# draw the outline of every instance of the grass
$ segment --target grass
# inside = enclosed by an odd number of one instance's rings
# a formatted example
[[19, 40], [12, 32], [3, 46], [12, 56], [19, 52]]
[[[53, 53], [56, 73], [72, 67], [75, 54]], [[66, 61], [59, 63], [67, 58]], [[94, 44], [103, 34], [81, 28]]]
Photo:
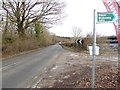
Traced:
[[0, 46], [2, 46], [2, 50], [1, 48], [2, 52], [2, 58], [7, 58], [11, 57], [24, 53], [30, 52], [40, 48], [43, 48], [47, 46], [51, 45], [55, 43], [55, 41], [53, 41], [53, 37], [51, 34], [50, 36], [48, 32], [47, 36], [46, 33], [39, 38], [39, 39], [34, 36], [36, 35], [31, 35], [27, 34], [25, 38], [24, 36], [24, 39], [18, 37], [18, 35], [12, 34], [8, 34], [10, 33], [3, 35], [2, 36], [2, 45], [1, 44]]
[[37, 50], [41, 50], [43, 48], [38, 48], [36, 49], [29, 50], [21, 52], [20, 52], [13, 54], [8, 55], [8, 54], [3, 56], [2, 54], [2, 60], [5, 60], [12, 57], [20, 55], [25, 54], [36, 51]]
[[66, 50], [73, 51], [74, 51], [74, 49], [64, 45], [61, 46]]
[[69, 46], [62, 45], [62, 47], [66, 50], [74, 52], [77, 52], [86, 53], [87, 55], [88, 51], [84, 50], [80, 50], [73, 47], [69, 47]]

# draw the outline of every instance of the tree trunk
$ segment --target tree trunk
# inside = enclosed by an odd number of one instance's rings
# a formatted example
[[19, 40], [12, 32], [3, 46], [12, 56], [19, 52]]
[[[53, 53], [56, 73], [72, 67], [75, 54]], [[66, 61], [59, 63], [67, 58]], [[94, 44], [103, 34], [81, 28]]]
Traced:
[[7, 11], [6, 18], [5, 26], [4, 30], [4, 34], [6, 34], [8, 29], [8, 13]]
[[19, 36], [19, 38], [24, 38], [25, 36], [25, 30], [22, 25], [18, 25], [18, 29], [17, 29]]

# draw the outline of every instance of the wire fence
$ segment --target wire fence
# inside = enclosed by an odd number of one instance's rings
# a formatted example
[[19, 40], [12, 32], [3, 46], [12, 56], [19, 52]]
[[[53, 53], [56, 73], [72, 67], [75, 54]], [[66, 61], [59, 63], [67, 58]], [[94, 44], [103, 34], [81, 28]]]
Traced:
[[[118, 62], [119, 64], [120, 60], [119, 55], [118, 44], [114, 43], [116, 44], [101, 44], [99, 45], [100, 49], [99, 51], [100, 55], [100, 56], [96, 57], [102, 60], [105, 60], [114, 62]], [[101, 55], [103, 57], [100, 57]]]

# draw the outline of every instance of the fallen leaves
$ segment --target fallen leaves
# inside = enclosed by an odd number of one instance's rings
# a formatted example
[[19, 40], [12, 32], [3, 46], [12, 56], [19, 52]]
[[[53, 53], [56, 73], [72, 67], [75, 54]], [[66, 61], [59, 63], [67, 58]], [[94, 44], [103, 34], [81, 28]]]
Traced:
[[[46, 76], [41, 83], [42, 84], [44, 84], [40, 86], [44, 88], [50, 87], [48, 88], [91, 88], [91, 84], [92, 70], [92, 62], [91, 57], [90, 57], [85, 54], [81, 54], [78, 56], [77, 54], [73, 54], [71, 51], [70, 53], [62, 54], [62, 55], [57, 61], [51, 69], [48, 69], [48, 71], [44, 70], [47, 72], [45, 74]], [[111, 62], [99, 60], [98, 62], [96, 59], [97, 63], [96, 61], [95, 78], [95, 88], [117, 88], [118, 86], [118, 67], [117, 69], [116, 64]]]

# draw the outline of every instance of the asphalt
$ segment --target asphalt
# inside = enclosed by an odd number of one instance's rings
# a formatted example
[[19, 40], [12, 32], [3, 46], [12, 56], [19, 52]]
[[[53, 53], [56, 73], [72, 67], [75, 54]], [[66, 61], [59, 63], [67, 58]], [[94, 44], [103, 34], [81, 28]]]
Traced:
[[60, 45], [56, 44], [57, 45], [53, 45], [43, 49], [35, 51], [25, 54], [16, 56], [9, 59], [3, 61], [2, 64], [2, 88], [25, 88], [31, 86], [28, 84], [32, 83], [33, 80], [31, 79], [37, 78], [37, 76], [41, 73], [39, 72], [48, 65], [48, 63], [52, 62], [53, 61], [58, 59], [55, 59], [57, 56], [65, 51]]

